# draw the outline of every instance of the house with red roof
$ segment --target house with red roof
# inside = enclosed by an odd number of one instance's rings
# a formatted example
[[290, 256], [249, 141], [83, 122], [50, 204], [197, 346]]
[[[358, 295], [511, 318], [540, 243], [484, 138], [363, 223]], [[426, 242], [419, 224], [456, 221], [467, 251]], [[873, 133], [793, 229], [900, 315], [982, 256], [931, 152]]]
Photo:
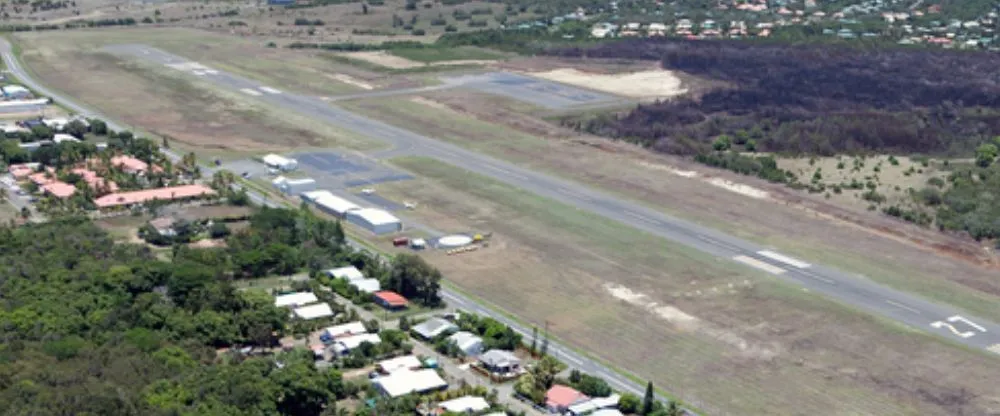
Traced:
[[[126, 155], [119, 155], [111, 158], [111, 164], [120, 168], [127, 173], [136, 174], [144, 174], [150, 170], [149, 164], [137, 158]], [[153, 172], [162, 172], [162, 170], [159, 166], [153, 165], [151, 168]]]
[[70, 172], [80, 176], [88, 185], [92, 190], [105, 189], [109, 192], [116, 192], [120, 189], [115, 182], [106, 180], [98, 175], [97, 173], [89, 169], [83, 168], [76, 168]]
[[13, 177], [17, 179], [21, 179], [25, 178], [34, 173], [40, 163], [25, 163], [23, 164], [14, 164], [9, 166], [8, 171]]
[[48, 194], [61, 199], [69, 198], [76, 192], [76, 188], [72, 185], [59, 181], [52, 181], [40, 187], [45, 194]]
[[564, 413], [572, 406], [589, 400], [589, 397], [582, 393], [571, 387], [556, 384], [546, 392], [546, 406], [549, 411], [555, 413]]
[[214, 190], [204, 185], [196, 184], [194, 185], [187, 185], [143, 190], [139, 191], [108, 194], [94, 200], [95, 205], [100, 209], [109, 209], [119, 207], [128, 207], [139, 204], [146, 203], [156, 200], [167, 201], [171, 201], [200, 198], [216, 195]]
[[391, 291], [380, 291], [373, 294], [375, 303], [387, 309], [400, 309], [408, 307], [408, 300], [398, 293]]

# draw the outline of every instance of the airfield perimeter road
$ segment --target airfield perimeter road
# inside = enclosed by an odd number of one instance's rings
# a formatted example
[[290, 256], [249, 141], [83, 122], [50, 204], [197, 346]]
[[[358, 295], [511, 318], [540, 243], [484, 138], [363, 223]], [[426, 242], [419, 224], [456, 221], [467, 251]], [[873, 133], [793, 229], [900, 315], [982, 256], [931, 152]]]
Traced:
[[348, 129], [360, 134], [389, 142], [393, 149], [373, 155], [382, 158], [401, 156], [421, 156], [430, 157], [466, 170], [479, 173], [511, 185], [579, 208], [714, 255], [742, 263], [843, 303], [893, 320], [919, 330], [938, 335], [967, 346], [1000, 354], [1000, 324], [966, 314], [953, 307], [884, 286], [866, 278], [782, 255], [767, 248], [614, 196], [574, 182], [531, 171], [522, 167], [350, 112], [318, 98], [283, 92], [245, 78], [214, 70], [195, 74], [184, 69], [190, 67], [191, 61], [145, 45], [119, 45], [105, 49], [114, 53], [130, 55], [153, 63], [171, 66], [207, 82], [259, 99], [264, 102]]
[[[32, 78], [12, 53], [11, 46], [7, 40], [0, 38], [0, 54], [8, 70], [23, 83], [30, 88], [53, 99], [61, 105], [81, 115], [105, 120], [112, 130], [125, 130], [126, 128], [100, 113], [75, 103], [72, 99], [48, 88]], [[642, 395], [646, 387], [629, 379], [607, 366], [553, 340], [549, 345], [550, 352], [564, 362], [587, 373], [602, 376], [616, 389]], [[500, 308], [469, 297], [458, 291], [442, 288], [441, 295], [450, 304], [463, 310], [483, 316], [489, 316], [507, 325], [527, 338], [532, 335], [532, 328], [499, 312]], [[255, 203], [278, 208], [279, 203], [250, 189], [245, 190]], [[159, 149], [173, 160], [180, 160], [181, 156], [168, 149]], [[212, 175], [215, 170], [213, 166], [201, 166], [206, 176]], [[657, 394], [658, 399], [668, 401], [668, 397]], [[361, 248], [361, 244], [351, 240], [352, 245]], [[687, 414], [697, 414], [689, 410], [684, 409]]]

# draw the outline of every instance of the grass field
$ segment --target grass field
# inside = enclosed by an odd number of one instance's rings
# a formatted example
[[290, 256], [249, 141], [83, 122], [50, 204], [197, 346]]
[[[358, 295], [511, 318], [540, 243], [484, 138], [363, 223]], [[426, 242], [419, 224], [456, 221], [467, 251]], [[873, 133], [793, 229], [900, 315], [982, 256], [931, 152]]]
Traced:
[[448, 61], [483, 60], [496, 60], [503, 59], [505, 56], [499, 53], [475, 47], [457, 47], [453, 48], [425, 48], [395, 49], [388, 51], [393, 55], [419, 62], [430, 63]]
[[172, 142], [185, 145], [203, 156], [242, 157], [249, 153], [318, 147], [338, 147], [352, 149], [374, 149], [381, 145], [359, 136], [296, 114], [270, 107], [244, 95], [217, 88], [212, 84], [167, 68], [138, 60], [120, 58], [100, 51], [93, 46], [77, 47], [69, 43], [60, 43], [58, 38], [32, 36], [22, 41], [23, 58], [40, 80], [56, 89], [76, 97], [79, 101], [129, 125], [140, 126], [147, 132], [172, 137]]
[[[427, 96], [433, 99], [370, 99], [342, 103], [346, 107], [375, 118], [539, 170], [549, 172], [595, 186], [677, 216], [700, 222], [741, 237], [775, 247], [785, 252], [871, 278], [889, 285], [957, 306], [978, 315], [1000, 320], [1000, 284], [996, 271], [922, 249], [905, 242], [822, 217], [816, 213], [777, 201], [757, 200], [705, 184], [703, 180], [686, 178], [665, 172], [674, 167], [708, 171], [680, 160], [651, 154], [646, 150], [597, 138], [586, 138], [539, 120], [521, 111], [508, 110], [503, 100], [478, 94], [450, 91]], [[710, 171], [709, 175], [725, 177], [726, 173]], [[743, 181], [747, 178], [730, 175], [733, 181]], [[892, 227], [907, 227], [888, 220]]]
[[[848, 309], [724, 260], [716, 259], [604, 219], [429, 159], [404, 157], [391, 162], [421, 177], [414, 183], [380, 184], [378, 192], [389, 199], [415, 201], [418, 208], [405, 214], [434, 228], [451, 231], [483, 230], [495, 232], [488, 248], [452, 257], [433, 250], [423, 254], [463, 290], [516, 313], [531, 324], [542, 325], [547, 320], [558, 337], [646, 378], [713, 414], [933, 414], [959, 410], [977, 414], [992, 405], [991, 383], [1000, 379], [993, 369], [1000, 369], [999, 361]], [[965, 395], [970, 396], [948, 404], [933, 398]], [[973, 377], [954, 370], [955, 365], [979, 375]]]

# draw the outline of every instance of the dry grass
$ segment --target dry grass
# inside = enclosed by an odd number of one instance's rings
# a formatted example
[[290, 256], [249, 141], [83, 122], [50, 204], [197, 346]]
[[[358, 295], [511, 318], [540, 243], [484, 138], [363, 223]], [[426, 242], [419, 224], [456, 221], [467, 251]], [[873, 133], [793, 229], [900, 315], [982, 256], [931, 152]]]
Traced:
[[[62, 35], [34, 34], [20, 38], [24, 51], [23, 58], [40, 80], [125, 123], [159, 135], [167, 135], [179, 142], [199, 150], [227, 155], [287, 150], [292, 148], [333, 146], [360, 149], [375, 148], [375, 144], [361, 137], [286, 111], [278, 111], [246, 96], [217, 88], [207, 82], [137, 60], [126, 60], [100, 51], [100, 45], [121, 41], [117, 34], [104, 38], [104, 32], [90, 36], [81, 36], [75, 43]], [[177, 31], [164, 31], [155, 36], [167, 37]]]
[[[410, 158], [392, 162], [423, 177], [415, 182], [380, 184], [379, 193], [392, 199], [418, 202], [418, 208], [406, 215], [442, 231], [494, 231], [488, 248], [452, 257], [432, 250], [424, 255], [463, 289], [539, 325], [548, 320], [559, 337], [652, 381], [713, 414], [896, 414], [983, 413], [1000, 403], [993, 391], [1000, 362], [847, 309], [750, 271], [569, 207], [428, 159]], [[628, 301], [628, 292], [644, 298]]]
[[[709, 225], [741, 237], [775, 247], [789, 254], [863, 275], [898, 288], [951, 304], [990, 319], [1000, 319], [1000, 282], [995, 269], [978, 265], [943, 250], [961, 250], [970, 243], [890, 219], [880, 214], [848, 209], [830, 203], [819, 196], [810, 196], [750, 178], [711, 169], [677, 158], [652, 154], [640, 148], [599, 138], [584, 137], [507, 107], [506, 100], [481, 94], [453, 90], [425, 96], [453, 110], [402, 99], [375, 99], [349, 102], [344, 105], [375, 118], [515, 162], [534, 169], [553, 173], [602, 188], [675, 215]], [[750, 184], [767, 192], [772, 198], [759, 200], [708, 185], [705, 180], [721, 180]], [[669, 173], [670, 169], [697, 172], [697, 177], [687, 178]]]
[[655, 70], [617, 74], [603, 74], [583, 72], [572, 68], [564, 68], [549, 71], [530, 73], [534, 76], [559, 82], [630, 97], [647, 98], [668, 98], [684, 94], [688, 91], [681, 86], [681, 79], [670, 71], [662, 70]]

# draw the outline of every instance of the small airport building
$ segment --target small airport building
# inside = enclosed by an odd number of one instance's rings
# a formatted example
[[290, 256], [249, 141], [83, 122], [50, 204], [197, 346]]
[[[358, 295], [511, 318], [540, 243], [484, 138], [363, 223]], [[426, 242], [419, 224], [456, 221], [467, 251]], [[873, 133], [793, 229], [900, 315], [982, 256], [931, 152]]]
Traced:
[[1, 88], [4, 96], [8, 99], [22, 99], [30, 97], [32, 94], [30, 90], [22, 86], [18, 85], [8, 85]]
[[268, 154], [263, 157], [262, 160], [264, 164], [271, 168], [278, 169], [284, 171], [292, 171], [298, 168], [298, 163], [295, 159], [289, 158], [275, 154]]
[[349, 211], [362, 209], [357, 204], [335, 195], [328, 191], [321, 190], [302, 193], [302, 198], [310, 202], [320, 210], [328, 214], [336, 216], [343, 219]]
[[349, 211], [344, 215], [348, 222], [364, 228], [377, 235], [388, 234], [398, 232], [402, 230], [402, 223], [397, 217], [384, 210], [373, 208], [363, 208]]
[[291, 179], [283, 177], [278, 177], [272, 181], [272, 184], [282, 192], [291, 195], [296, 195], [315, 190], [317, 184], [315, 180], [311, 178], [303, 178]]

